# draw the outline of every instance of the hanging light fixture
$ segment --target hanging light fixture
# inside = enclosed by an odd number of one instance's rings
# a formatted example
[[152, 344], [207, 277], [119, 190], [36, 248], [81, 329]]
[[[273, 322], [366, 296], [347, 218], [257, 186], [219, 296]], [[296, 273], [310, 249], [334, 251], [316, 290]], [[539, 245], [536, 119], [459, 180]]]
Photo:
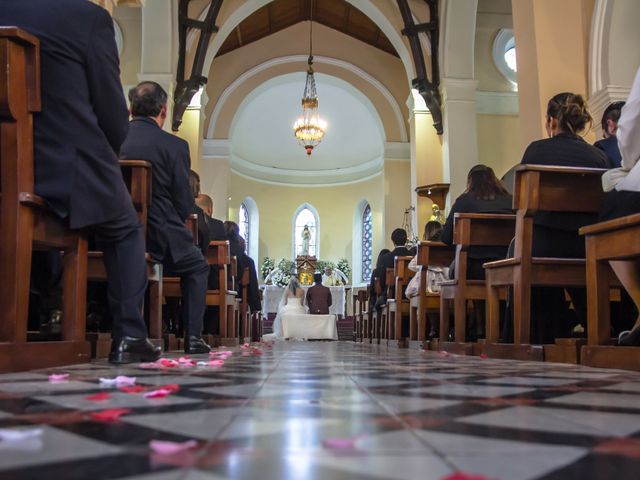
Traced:
[[312, 40], [312, 26], [313, 0], [310, 3], [310, 51], [308, 59], [308, 67], [305, 86], [302, 101], [303, 114], [294, 124], [294, 134], [297, 139], [299, 144], [305, 148], [307, 155], [310, 156], [313, 150], [322, 140], [324, 136], [327, 123], [320, 119], [318, 111], [318, 99], [313, 69]]

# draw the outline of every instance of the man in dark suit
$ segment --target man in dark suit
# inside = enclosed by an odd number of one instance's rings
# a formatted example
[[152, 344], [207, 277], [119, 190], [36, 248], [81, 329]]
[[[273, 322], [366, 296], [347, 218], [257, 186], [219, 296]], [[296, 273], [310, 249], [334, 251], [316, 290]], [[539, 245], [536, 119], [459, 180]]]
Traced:
[[210, 231], [208, 225], [208, 220], [203, 209], [195, 201], [200, 193], [200, 177], [194, 170], [190, 170], [189, 175], [189, 182], [192, 194], [194, 198], [193, 211], [190, 213], [195, 213], [197, 217], [198, 241], [198, 245], [206, 258], [209, 242], [213, 240], [210, 236]]
[[203, 211], [205, 215], [205, 220], [207, 223], [209, 231], [209, 238], [213, 241], [221, 241], [226, 239], [223, 221], [212, 217], [213, 213], [213, 199], [208, 195], [200, 193], [196, 198], [196, 203]]
[[90, 228], [95, 235], [98, 246], [103, 251], [108, 280], [108, 295], [113, 321], [114, 346], [109, 359], [114, 364], [156, 360], [161, 351], [147, 340], [147, 330], [141, 315], [147, 282], [143, 231], [120, 171], [117, 155], [128, 131], [128, 115], [119, 75], [119, 62], [112, 19], [104, 9], [84, 0], [3, 0], [0, 10], [0, 25], [17, 25], [39, 38], [41, 47], [41, 77], [42, 111], [34, 116], [35, 192], [45, 198], [51, 207], [60, 217], [67, 218], [71, 228]]
[[378, 261], [378, 265], [375, 270], [374, 276], [379, 277], [382, 290], [382, 294], [376, 298], [376, 307], [379, 307], [386, 302], [387, 298], [386, 271], [387, 268], [394, 268], [395, 258], [399, 256], [415, 256], [415, 248], [410, 249], [405, 246], [407, 242], [407, 232], [401, 228], [397, 228], [392, 232], [391, 239], [394, 246], [394, 250], [381, 256]]
[[147, 244], [150, 254], [162, 263], [166, 274], [180, 277], [182, 297], [181, 319], [185, 334], [185, 353], [208, 353], [211, 349], [201, 338], [209, 267], [199, 248], [194, 244], [192, 235], [185, 225], [185, 218], [195, 210], [194, 196], [189, 183], [190, 161], [189, 148], [187, 142], [162, 130], [167, 114], [167, 94], [156, 82], [142, 82], [129, 92], [132, 118], [128, 135], [121, 148], [121, 157], [127, 159], [140, 159], [149, 161], [152, 165], [152, 200], [148, 215]]
[[329, 314], [329, 308], [332, 304], [332, 299], [331, 290], [322, 284], [322, 274], [318, 273], [314, 273], [314, 285], [307, 290], [306, 299], [308, 305], [310, 314], [325, 315]]

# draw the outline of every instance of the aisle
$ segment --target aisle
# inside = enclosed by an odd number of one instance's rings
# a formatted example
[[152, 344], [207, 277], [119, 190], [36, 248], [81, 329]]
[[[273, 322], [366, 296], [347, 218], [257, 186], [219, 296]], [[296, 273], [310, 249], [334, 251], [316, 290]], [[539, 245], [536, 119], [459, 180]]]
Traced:
[[[452, 474], [459, 470], [500, 480], [637, 479], [640, 471], [640, 374], [558, 365], [450, 356], [414, 351], [392, 350], [344, 342], [283, 343], [256, 351], [235, 349], [223, 366], [170, 369], [163, 372], [132, 367], [119, 369], [102, 362], [54, 370], [70, 377], [52, 384], [44, 371], [0, 375], [0, 479], [95, 479], [118, 478], [155, 479], [358, 479], [466, 479]], [[191, 448], [173, 454], [153, 452], [151, 441], [191, 442]], [[100, 387], [99, 377], [135, 376], [137, 388]], [[124, 408], [120, 419], [109, 424], [89, 413]], [[1, 440], [8, 429], [31, 432], [32, 437], [20, 440]], [[160, 386], [172, 385], [164, 398], [144, 398], [144, 394]]]

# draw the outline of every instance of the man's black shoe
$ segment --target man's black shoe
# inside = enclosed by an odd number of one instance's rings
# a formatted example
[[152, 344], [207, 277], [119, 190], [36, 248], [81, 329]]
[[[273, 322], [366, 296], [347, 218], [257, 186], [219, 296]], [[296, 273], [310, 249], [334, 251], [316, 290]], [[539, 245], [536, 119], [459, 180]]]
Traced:
[[161, 348], [154, 345], [146, 338], [135, 338], [126, 336], [121, 338], [119, 342], [114, 342], [109, 358], [109, 363], [122, 364], [142, 362], [152, 362], [157, 360], [161, 354]]
[[190, 336], [185, 339], [185, 353], [190, 354], [202, 354], [209, 353], [211, 350], [210, 346], [206, 343], [204, 341], [201, 337]]

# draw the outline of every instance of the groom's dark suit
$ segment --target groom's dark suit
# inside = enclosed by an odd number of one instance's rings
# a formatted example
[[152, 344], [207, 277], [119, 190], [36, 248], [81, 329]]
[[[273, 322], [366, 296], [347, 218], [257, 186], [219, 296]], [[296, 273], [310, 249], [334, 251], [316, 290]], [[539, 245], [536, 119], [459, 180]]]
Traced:
[[314, 314], [325, 315], [329, 314], [329, 308], [332, 304], [331, 290], [320, 283], [316, 283], [308, 289], [306, 296], [307, 303], [309, 308], [309, 313]]

